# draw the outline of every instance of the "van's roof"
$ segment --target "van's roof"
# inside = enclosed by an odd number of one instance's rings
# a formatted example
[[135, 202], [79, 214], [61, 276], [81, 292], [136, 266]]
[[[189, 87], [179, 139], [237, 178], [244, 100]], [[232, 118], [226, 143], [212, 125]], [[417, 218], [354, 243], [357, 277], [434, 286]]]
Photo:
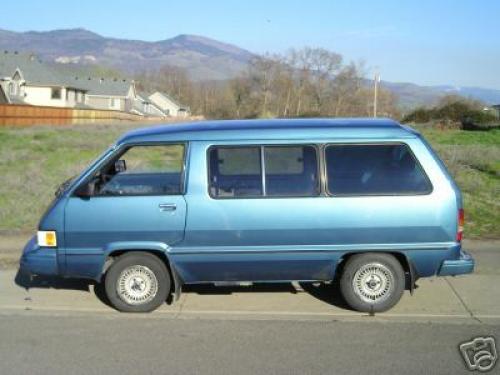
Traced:
[[202, 121], [189, 123], [160, 125], [132, 131], [125, 134], [117, 143], [135, 143], [151, 141], [178, 141], [201, 140], [267, 140], [340, 138], [369, 139], [415, 138], [415, 132], [390, 119], [354, 118], [316, 119], [275, 119]]

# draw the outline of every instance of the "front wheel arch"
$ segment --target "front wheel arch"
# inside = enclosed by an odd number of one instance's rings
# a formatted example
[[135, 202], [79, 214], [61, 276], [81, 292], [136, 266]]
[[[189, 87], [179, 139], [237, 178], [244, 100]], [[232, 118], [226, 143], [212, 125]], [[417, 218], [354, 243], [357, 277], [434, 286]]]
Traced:
[[103, 285], [109, 302], [117, 311], [136, 313], [151, 312], [166, 302], [171, 292], [171, 282], [170, 273], [162, 260], [158, 257], [148, 252], [140, 251], [132, 251], [124, 253], [115, 260], [106, 272]]
[[100, 276], [99, 282], [102, 282], [105, 275], [107, 271], [114, 261], [120, 256], [127, 253], [134, 252], [142, 252], [151, 254], [159, 258], [164, 263], [168, 270], [175, 300], [179, 300], [183, 283], [180, 277], [174, 266], [170, 260], [166, 252], [155, 249], [142, 249], [119, 249], [111, 251], [107, 256], [103, 264], [102, 270]]

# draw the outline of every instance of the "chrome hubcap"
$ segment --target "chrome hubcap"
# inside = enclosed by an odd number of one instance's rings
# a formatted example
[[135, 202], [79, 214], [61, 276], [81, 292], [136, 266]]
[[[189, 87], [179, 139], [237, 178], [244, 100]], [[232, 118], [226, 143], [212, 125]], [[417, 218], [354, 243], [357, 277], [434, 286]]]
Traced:
[[138, 305], [148, 303], [156, 296], [158, 289], [158, 283], [155, 274], [147, 267], [140, 265], [134, 265], [123, 270], [118, 278], [116, 287], [118, 296], [126, 303], [132, 305]]
[[387, 298], [390, 294], [394, 286], [394, 278], [392, 272], [384, 265], [377, 263], [371, 263], [363, 266], [358, 269], [353, 278], [352, 285], [354, 291], [359, 298], [368, 303], [379, 302]]

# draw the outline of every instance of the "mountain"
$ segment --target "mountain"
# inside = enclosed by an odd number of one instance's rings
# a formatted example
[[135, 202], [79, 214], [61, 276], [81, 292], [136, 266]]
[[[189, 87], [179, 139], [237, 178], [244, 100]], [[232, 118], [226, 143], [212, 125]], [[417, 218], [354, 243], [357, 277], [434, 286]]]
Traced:
[[95, 64], [112, 67], [128, 73], [138, 72], [148, 69], [156, 69], [164, 65], [180, 66], [187, 69], [193, 79], [210, 79], [217, 80], [230, 78], [235, 76], [246, 68], [248, 61], [253, 57], [252, 53], [238, 47], [201, 36], [191, 35], [180, 35], [173, 38], [154, 42], [108, 38], [82, 28], [41, 32], [32, 31], [24, 32], [14, 32], [0, 29], [0, 49], [35, 53], [44, 61], [68, 64]]
[[399, 83], [382, 81], [381, 86], [394, 93], [399, 99], [399, 103], [402, 108], [413, 108], [419, 106], [430, 106], [436, 104], [440, 99], [446, 95], [460, 95], [469, 98], [481, 101], [489, 105], [496, 104], [500, 104], [500, 90], [475, 87], [460, 87], [447, 85], [431, 86], [422, 86], [412, 83]]
[[[192, 79], [218, 81], [234, 77], [246, 69], [249, 61], [255, 55], [248, 51], [235, 46], [201, 36], [191, 35], [180, 35], [173, 38], [154, 42], [108, 38], [82, 28], [64, 30], [16, 32], [0, 29], [0, 50], [35, 52], [43, 61], [62, 64], [59, 69], [73, 70], [78, 69], [86, 74], [100, 73], [106, 75], [106, 69], [110, 69], [112, 75], [116, 76], [115, 69], [127, 74], [156, 69], [164, 65], [170, 65], [186, 68]], [[435, 86], [422, 86], [412, 83], [399, 83], [383, 81], [382, 86], [399, 96], [401, 108], [405, 109], [423, 105], [433, 105], [442, 97], [448, 94], [456, 94], [483, 101], [487, 104], [500, 104], [500, 90], [471, 87]], [[368, 84], [374, 83], [367, 80]]]

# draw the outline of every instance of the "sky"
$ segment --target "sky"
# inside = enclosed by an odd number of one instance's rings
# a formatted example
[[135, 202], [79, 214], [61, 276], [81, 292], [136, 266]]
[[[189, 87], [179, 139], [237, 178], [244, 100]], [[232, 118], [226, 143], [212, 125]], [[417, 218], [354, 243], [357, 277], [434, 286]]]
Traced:
[[2, 0], [0, 28], [14, 31], [47, 30], [82, 27], [109, 37], [154, 41], [170, 38], [180, 34], [197, 34], [233, 44], [256, 53], [280, 53], [292, 48], [308, 46], [325, 48], [342, 54], [346, 61], [365, 61], [368, 77], [379, 71], [383, 80], [431, 85], [475, 86], [500, 89], [500, 0], [327, 0], [262, 0], [244, 1], [214, 0], [210, 1], [192, 0], [173, 1], [169, 0], [100, 0], [73, 1], [47, 0]]

